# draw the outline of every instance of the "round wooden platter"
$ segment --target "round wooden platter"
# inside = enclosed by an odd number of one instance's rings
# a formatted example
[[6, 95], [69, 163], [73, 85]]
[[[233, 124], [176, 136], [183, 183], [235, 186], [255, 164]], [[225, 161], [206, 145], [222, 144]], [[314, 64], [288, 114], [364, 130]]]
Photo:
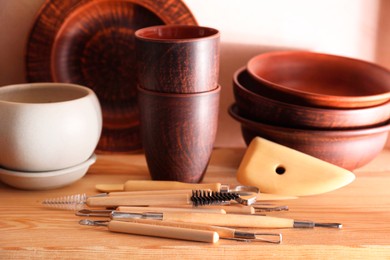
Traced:
[[29, 37], [26, 50], [26, 76], [28, 82], [69, 82], [84, 85], [95, 91], [101, 104], [103, 112], [103, 131], [96, 152], [129, 152], [138, 150], [142, 148], [139, 130], [139, 116], [137, 104], [137, 89], [135, 69], [135, 47], [134, 32], [138, 29], [149, 26], [165, 24], [181, 24], [196, 25], [197, 23], [187, 6], [180, 0], [46, 0], [41, 8], [37, 16]]

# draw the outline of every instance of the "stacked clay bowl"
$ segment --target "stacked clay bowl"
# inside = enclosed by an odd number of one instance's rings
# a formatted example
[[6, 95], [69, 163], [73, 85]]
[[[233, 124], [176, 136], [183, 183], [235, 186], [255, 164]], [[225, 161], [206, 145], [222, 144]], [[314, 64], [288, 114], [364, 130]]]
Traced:
[[374, 64], [354, 59], [331, 55], [308, 52], [288, 51], [286, 52], [272, 52], [261, 54], [250, 59], [246, 67], [237, 70], [233, 77], [233, 89], [236, 103], [229, 108], [230, 115], [240, 123], [244, 139], [247, 144], [256, 136], [262, 137], [319, 158], [349, 170], [356, 169], [370, 162], [383, 148], [386, 142], [390, 128], [390, 71]]

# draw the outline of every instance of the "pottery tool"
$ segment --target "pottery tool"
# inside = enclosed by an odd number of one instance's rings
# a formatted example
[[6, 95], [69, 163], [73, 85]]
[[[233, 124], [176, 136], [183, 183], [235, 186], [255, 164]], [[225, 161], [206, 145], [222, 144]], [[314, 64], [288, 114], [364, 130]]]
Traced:
[[[189, 211], [198, 209], [199, 211], [206, 212], [208, 209], [210, 213], [214, 213], [211, 211], [224, 211], [225, 213], [238, 214], [254, 214], [266, 212], [285, 211], [289, 210], [288, 206], [279, 206], [265, 205], [259, 206], [261, 205], [251, 206], [243, 205], [236, 203], [231, 203], [228, 205], [206, 205], [201, 207], [195, 208], [190, 205], [181, 205], [180, 208], [176, 206], [168, 205], [164, 205], [161, 209], [169, 211], [185, 211], [189, 210]], [[121, 211], [132, 211], [133, 207], [120, 206], [115, 209]], [[159, 210], [150, 209], [153, 207], [138, 207], [144, 211], [147, 210], [151, 212], [159, 212]]]
[[103, 192], [126, 191], [140, 191], [163, 190], [202, 190], [207, 189], [214, 191], [229, 191], [229, 186], [219, 183], [187, 183], [175, 181], [136, 180], [129, 180], [122, 184], [97, 184], [95, 187], [98, 191]]
[[292, 219], [266, 216], [252, 215], [226, 214], [184, 212], [146, 212], [142, 213], [136, 212], [128, 212], [112, 211], [110, 214], [110, 218], [114, 220], [120, 220], [125, 221], [129, 219], [151, 219], [163, 221], [183, 222], [230, 227], [268, 228], [311, 228], [318, 227], [337, 228], [339, 229], [343, 226], [339, 223], [318, 223], [311, 221], [299, 221]]
[[[127, 219], [126, 222], [146, 224], [152, 225], [173, 227], [190, 229], [203, 230], [208, 231], [217, 232], [220, 238], [224, 239], [235, 240], [245, 242], [263, 242], [279, 244], [282, 242], [282, 233], [255, 232], [251, 232], [238, 230], [232, 228], [200, 224], [192, 223], [179, 222], [165, 221], [149, 219]], [[85, 223], [87, 223], [87, 220], [81, 220]], [[104, 223], [106, 221], [100, 221]]]
[[[148, 212], [190, 212], [209, 213], [226, 214], [226, 211], [224, 209], [216, 208], [193, 207], [189, 208], [185, 208], [153, 207], [137, 207], [119, 206], [114, 210], [122, 212], [135, 212], [142, 213], [147, 211]], [[109, 217], [113, 209], [81, 209], [76, 212], [76, 216], [95, 217]]]
[[267, 140], [256, 136], [251, 142], [242, 160], [237, 173], [237, 180], [244, 185], [249, 185], [258, 187], [260, 191], [266, 193], [299, 196], [314, 195], [332, 191], [349, 184], [355, 179], [355, 175], [351, 172], [345, 169], [282, 145]]
[[144, 223], [128, 222], [118, 221], [114, 220], [108, 221], [96, 221], [85, 219], [79, 221], [79, 224], [83, 225], [96, 226], [107, 226], [108, 230], [114, 232], [150, 236], [185, 240], [203, 242], [214, 243], [218, 242], [219, 236], [217, 232], [213, 231], [194, 229], [169, 226], [153, 225]]
[[[200, 190], [195, 190], [190, 193], [170, 194], [130, 195], [120, 196], [111, 196], [108, 194], [100, 194], [88, 197], [86, 194], [80, 194], [67, 196], [63, 197], [46, 199], [41, 203], [44, 205], [60, 208], [76, 210], [83, 208], [86, 206], [93, 207], [107, 207], [130, 206], [147, 206], [170, 205], [188, 205], [197, 206], [221, 204], [227, 204], [233, 200], [242, 203], [248, 202], [248, 200], [243, 200], [241, 196], [237, 193], [229, 192], [220, 192]], [[254, 195], [252, 199], [252, 203], [255, 202], [256, 195]]]
[[253, 193], [257, 193], [256, 201], [288, 200], [297, 199], [297, 196], [288, 196], [264, 193], [260, 193], [260, 191], [257, 187], [251, 186], [243, 186], [241, 185], [234, 188], [230, 188], [230, 186], [226, 184], [216, 183], [186, 183], [174, 181], [164, 181], [142, 180], [130, 180], [125, 182], [125, 184], [99, 184], [94, 187], [99, 191], [104, 192], [108, 192], [113, 195], [123, 195], [128, 193], [126, 192], [131, 192], [133, 194], [136, 192], [155, 192], [160, 191], [161, 193], [168, 192], [187, 190], [208, 190], [222, 192], [237, 192], [242, 196], [246, 194], [252, 197]]

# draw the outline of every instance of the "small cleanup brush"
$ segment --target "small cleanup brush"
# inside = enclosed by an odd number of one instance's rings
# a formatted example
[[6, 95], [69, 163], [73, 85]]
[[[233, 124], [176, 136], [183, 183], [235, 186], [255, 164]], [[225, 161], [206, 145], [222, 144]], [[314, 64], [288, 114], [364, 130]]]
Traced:
[[154, 194], [152, 193], [145, 195], [134, 194], [134, 195], [127, 194], [122, 196], [120, 195], [110, 196], [110, 194], [104, 193], [89, 197], [85, 194], [79, 194], [66, 196], [62, 197], [45, 199], [42, 203], [42, 205], [71, 210], [80, 210], [86, 206], [93, 207], [107, 207], [130, 206], [148, 206], [171, 205], [191, 205], [196, 206], [229, 204], [231, 200], [242, 201], [238, 193], [230, 192], [219, 192], [203, 190], [195, 190], [193, 191], [183, 191], [179, 193], [165, 194]]

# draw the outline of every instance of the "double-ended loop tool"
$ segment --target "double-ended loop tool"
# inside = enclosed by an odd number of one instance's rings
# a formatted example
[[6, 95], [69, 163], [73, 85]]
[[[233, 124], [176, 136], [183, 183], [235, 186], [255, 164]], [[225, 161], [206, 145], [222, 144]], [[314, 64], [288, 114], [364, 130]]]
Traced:
[[175, 222], [155, 220], [145, 219], [130, 219], [126, 222], [117, 220], [109, 220], [97, 221], [85, 219], [79, 221], [80, 225], [99, 226], [107, 226], [110, 231], [124, 233], [162, 237], [214, 243], [218, 241], [220, 238], [245, 242], [261, 242], [274, 243], [278, 244], [282, 242], [282, 235], [279, 233], [256, 233], [236, 230], [231, 228], [190, 223]]

